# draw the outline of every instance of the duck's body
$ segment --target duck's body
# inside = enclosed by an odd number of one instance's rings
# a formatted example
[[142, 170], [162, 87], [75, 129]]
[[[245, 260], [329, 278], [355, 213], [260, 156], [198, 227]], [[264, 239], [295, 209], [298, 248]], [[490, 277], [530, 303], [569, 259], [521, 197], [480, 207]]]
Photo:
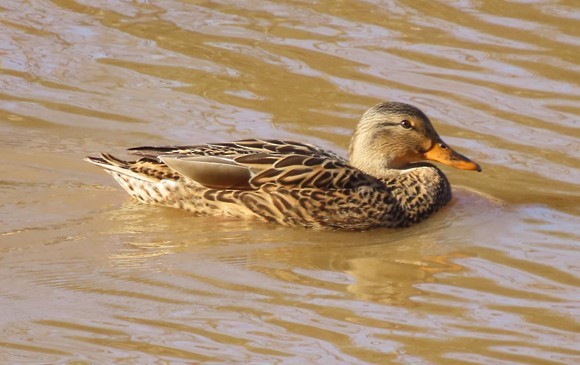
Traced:
[[[130, 195], [143, 202], [188, 210], [197, 214], [236, 217], [252, 217], [289, 226], [357, 230], [363, 230], [376, 227], [404, 227], [422, 221], [451, 200], [451, 188], [445, 176], [436, 166], [416, 161], [432, 159], [464, 169], [479, 169], [478, 165], [451, 150], [440, 140], [426, 116], [413, 106], [397, 103], [382, 103], [366, 112], [359, 124], [351, 145], [350, 162], [333, 153], [308, 144], [274, 140], [249, 140], [193, 146], [153, 147], [137, 147], [129, 150], [142, 157], [134, 161], [124, 161], [107, 154], [98, 157], [89, 157], [88, 161], [102, 167], [113, 176]], [[412, 129], [422, 138], [413, 138]]]

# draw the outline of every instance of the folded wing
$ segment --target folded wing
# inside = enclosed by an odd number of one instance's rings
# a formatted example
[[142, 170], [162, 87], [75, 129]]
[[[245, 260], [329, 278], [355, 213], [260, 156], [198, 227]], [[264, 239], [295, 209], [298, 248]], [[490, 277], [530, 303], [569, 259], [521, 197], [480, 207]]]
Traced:
[[254, 139], [227, 143], [209, 144], [196, 146], [140, 147], [129, 149], [134, 154], [142, 157], [138, 160], [124, 163], [132, 171], [158, 176], [164, 175], [171, 179], [178, 180], [184, 177], [212, 189], [255, 190], [267, 185], [288, 188], [349, 189], [363, 185], [367, 186], [380, 183], [375, 179], [350, 166], [346, 160], [333, 153], [308, 144], [274, 140], [258, 140]]

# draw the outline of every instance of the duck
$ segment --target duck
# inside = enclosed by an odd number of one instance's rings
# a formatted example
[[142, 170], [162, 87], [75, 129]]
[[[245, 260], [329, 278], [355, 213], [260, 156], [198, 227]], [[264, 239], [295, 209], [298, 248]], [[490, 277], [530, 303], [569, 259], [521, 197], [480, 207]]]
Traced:
[[100, 157], [87, 157], [85, 160], [105, 170], [134, 198], [144, 203], [182, 209], [198, 215], [257, 219], [287, 226], [320, 229], [362, 231], [377, 228], [403, 228], [422, 222], [450, 202], [452, 195], [451, 184], [441, 169], [428, 161], [432, 161], [463, 170], [482, 171], [480, 165], [454, 150], [442, 140], [427, 116], [415, 106], [398, 102], [383, 102], [368, 109], [361, 117], [352, 136], [347, 159], [331, 151], [307, 143], [269, 139], [248, 139], [229, 142], [179, 146], [148, 146], [128, 148], [129, 153], [136, 156], [134, 160], [124, 160], [107, 153], [101, 153]]

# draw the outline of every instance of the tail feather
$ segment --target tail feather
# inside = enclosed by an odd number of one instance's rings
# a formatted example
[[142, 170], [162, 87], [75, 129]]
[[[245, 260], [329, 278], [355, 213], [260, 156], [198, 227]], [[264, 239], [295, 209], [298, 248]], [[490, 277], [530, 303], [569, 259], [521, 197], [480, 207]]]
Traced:
[[101, 153], [101, 157], [88, 156], [84, 160], [102, 168], [107, 172], [114, 176], [118, 174], [131, 178], [136, 179], [143, 181], [154, 183], [159, 181], [151, 177], [131, 170], [131, 166], [135, 161], [128, 161], [122, 160], [107, 153]]

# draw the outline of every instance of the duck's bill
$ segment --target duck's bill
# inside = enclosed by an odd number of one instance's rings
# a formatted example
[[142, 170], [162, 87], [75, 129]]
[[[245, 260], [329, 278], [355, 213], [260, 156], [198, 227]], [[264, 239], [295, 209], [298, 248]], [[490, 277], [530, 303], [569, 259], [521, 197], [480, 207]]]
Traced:
[[459, 169], [467, 170], [482, 171], [481, 167], [476, 163], [472, 161], [468, 158], [462, 155], [455, 151], [444, 143], [440, 142], [434, 144], [433, 147], [423, 154], [423, 157], [428, 160], [436, 161]]

